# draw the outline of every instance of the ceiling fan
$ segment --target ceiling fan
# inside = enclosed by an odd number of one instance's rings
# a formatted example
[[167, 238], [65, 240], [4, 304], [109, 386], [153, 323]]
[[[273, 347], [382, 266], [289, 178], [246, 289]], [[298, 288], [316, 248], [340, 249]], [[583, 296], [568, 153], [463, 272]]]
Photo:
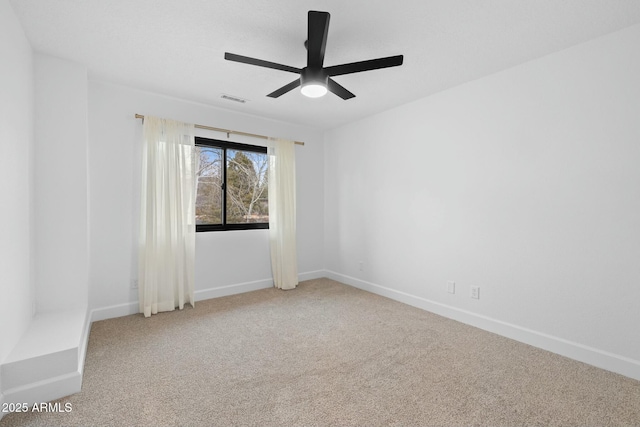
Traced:
[[329, 91], [346, 100], [356, 96], [330, 77], [403, 65], [403, 55], [393, 56], [327, 67], [323, 66], [330, 16], [329, 12], [308, 11], [308, 35], [305, 44], [307, 51], [307, 66], [302, 69], [267, 61], [225, 52], [225, 59], [227, 60], [299, 74], [299, 78], [267, 95], [268, 97], [277, 98], [299, 86], [303, 95], [313, 98], [323, 96]]

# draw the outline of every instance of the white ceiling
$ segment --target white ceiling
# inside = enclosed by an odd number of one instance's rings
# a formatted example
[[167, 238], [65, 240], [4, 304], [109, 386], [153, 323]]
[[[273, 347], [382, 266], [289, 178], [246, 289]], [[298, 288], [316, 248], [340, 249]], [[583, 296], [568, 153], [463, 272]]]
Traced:
[[[35, 50], [86, 64], [91, 77], [224, 108], [323, 129], [332, 128], [545, 55], [640, 22], [640, 0], [273, 0], [10, 0]], [[331, 18], [324, 66], [404, 54], [404, 66], [335, 77], [336, 81], [355, 94], [356, 98], [345, 101], [332, 94], [319, 99], [304, 98], [297, 89], [276, 99], [268, 98], [267, 94], [296, 78], [294, 74], [224, 60], [224, 51], [302, 68], [306, 65], [306, 51], [303, 44], [306, 38], [308, 10], [329, 11]], [[222, 93], [248, 99], [245, 105], [219, 98]]]

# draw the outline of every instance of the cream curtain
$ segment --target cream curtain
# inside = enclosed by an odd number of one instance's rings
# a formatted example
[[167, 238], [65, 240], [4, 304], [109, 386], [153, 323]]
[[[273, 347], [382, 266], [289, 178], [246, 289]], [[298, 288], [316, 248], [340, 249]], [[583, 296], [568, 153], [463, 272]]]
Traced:
[[185, 303], [194, 304], [195, 211], [195, 164], [194, 125], [145, 115], [143, 127], [143, 146], [140, 229], [139, 244], [139, 309], [146, 317], [159, 312], [183, 308]]
[[269, 206], [269, 229], [272, 269], [274, 280], [274, 286], [281, 289], [294, 289], [298, 283], [296, 243], [296, 194], [295, 171], [295, 147], [293, 141], [269, 138], [267, 146], [269, 158], [269, 196], [268, 200]]

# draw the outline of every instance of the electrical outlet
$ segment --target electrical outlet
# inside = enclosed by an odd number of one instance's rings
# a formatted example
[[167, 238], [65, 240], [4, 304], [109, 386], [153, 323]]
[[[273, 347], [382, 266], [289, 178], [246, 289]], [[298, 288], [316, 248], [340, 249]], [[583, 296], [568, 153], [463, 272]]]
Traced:
[[359, 271], [363, 271], [363, 265], [364, 265], [363, 261], [360, 261], [359, 264]]
[[479, 299], [480, 295], [480, 288], [477, 286], [472, 286], [471, 289], [471, 298], [474, 299]]
[[136, 290], [134, 289], [138, 289], [138, 279], [133, 279], [131, 282], [131, 289]]
[[455, 294], [455, 282], [453, 281], [448, 281], [447, 284], [447, 292], [453, 294]]

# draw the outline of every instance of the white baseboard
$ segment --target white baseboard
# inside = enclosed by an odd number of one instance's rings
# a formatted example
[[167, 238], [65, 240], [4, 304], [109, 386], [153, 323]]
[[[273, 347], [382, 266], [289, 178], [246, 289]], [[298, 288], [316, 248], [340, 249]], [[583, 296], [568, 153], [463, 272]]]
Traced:
[[325, 276], [345, 284], [364, 290], [419, 308], [493, 333], [585, 363], [635, 379], [640, 381], [640, 361], [629, 358], [529, 329], [430, 300], [368, 282], [332, 271], [326, 270]]
[[[271, 278], [261, 280], [230, 285], [222, 287], [207, 289], [205, 290], [195, 291], [195, 296], [196, 302], [198, 301], [227, 296], [273, 287], [273, 279]], [[307, 272], [298, 274], [298, 280], [301, 281], [310, 280], [325, 277], [326, 273], [325, 270], [316, 270], [318, 271]]]
[[127, 303], [99, 308], [91, 309], [91, 323], [98, 321], [130, 315], [139, 313], [139, 306], [138, 302], [130, 302], [132, 303]]
[[[273, 283], [272, 279], [265, 279], [265, 280], [243, 283], [195, 291], [194, 296], [196, 302], [214, 298], [237, 294], [272, 287]], [[91, 317], [92, 322], [131, 315], [139, 313], [139, 302], [128, 303], [93, 309]]]
[[270, 278], [261, 280], [236, 284], [226, 286], [195, 291], [195, 302], [209, 299], [249, 292], [261, 289], [269, 288], [273, 286], [273, 280]]
[[308, 272], [298, 274], [298, 278], [300, 282], [308, 280], [312, 280], [326, 277], [327, 273], [326, 270], [318, 270], [314, 271]]
[[28, 403], [30, 406], [36, 403], [48, 402], [56, 399], [74, 394], [81, 391], [82, 381], [82, 373], [77, 371], [72, 373], [67, 374], [7, 390], [5, 392], [5, 402], [10, 403]]
[[[273, 287], [273, 278], [259, 280], [235, 284], [219, 287], [194, 291], [195, 302], [215, 298], [232, 295]], [[138, 302], [131, 302], [122, 304], [92, 309], [90, 318], [92, 322], [135, 314], [139, 313], [139, 306]], [[315, 271], [300, 273], [298, 276], [300, 281], [316, 279], [326, 276], [326, 270], [317, 270]]]
[[85, 361], [91, 327], [92, 320], [91, 319], [92, 313], [88, 309], [85, 318], [85, 322], [82, 335], [79, 349], [78, 362], [78, 371], [82, 378], [84, 370]]

